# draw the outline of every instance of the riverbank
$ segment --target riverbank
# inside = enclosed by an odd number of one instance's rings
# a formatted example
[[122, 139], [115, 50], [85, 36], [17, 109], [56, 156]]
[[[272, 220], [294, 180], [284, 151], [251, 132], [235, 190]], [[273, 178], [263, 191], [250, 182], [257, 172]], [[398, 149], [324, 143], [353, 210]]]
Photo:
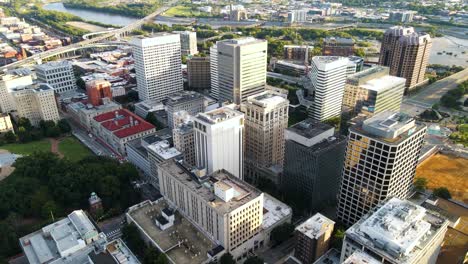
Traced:
[[162, 1], [158, 0], [146, 0], [140, 3], [121, 3], [115, 4], [114, 1], [110, 2], [105, 1], [85, 0], [67, 0], [62, 3], [67, 8], [76, 8], [108, 13], [138, 18], [142, 18], [150, 14], [154, 11], [161, 6]]

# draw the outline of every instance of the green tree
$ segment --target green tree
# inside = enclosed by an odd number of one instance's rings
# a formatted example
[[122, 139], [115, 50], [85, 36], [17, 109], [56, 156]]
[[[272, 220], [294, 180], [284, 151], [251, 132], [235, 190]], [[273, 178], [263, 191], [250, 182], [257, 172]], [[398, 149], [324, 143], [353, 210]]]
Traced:
[[261, 258], [257, 256], [253, 256], [248, 258], [247, 259], [244, 263], [245, 264], [264, 264], [264, 260]]
[[281, 225], [274, 228], [271, 233], [271, 237], [272, 241], [276, 244], [279, 244], [289, 239], [293, 232], [295, 227], [294, 226], [293, 224], [289, 223], [285, 223]]
[[12, 143], [16, 142], [17, 139], [15, 134], [11, 131], [9, 131], [5, 133], [4, 138], [5, 139], [7, 143]]
[[222, 256], [221, 257], [219, 261], [219, 264], [235, 264], [236, 262], [233, 257], [230, 253], [226, 253]]
[[425, 191], [427, 187], [428, 181], [427, 179], [422, 177], [419, 177], [415, 179], [414, 183], [414, 187], [416, 191], [424, 192]]
[[328, 124], [335, 127], [336, 128], [338, 128], [341, 122], [341, 118], [339, 117], [332, 117], [334, 118], [330, 118], [324, 121], [324, 123]]
[[52, 222], [53, 218], [52, 220], [53, 217], [55, 219], [56, 217], [61, 215], [59, 207], [54, 200], [50, 200], [46, 202], [42, 207], [41, 215], [43, 219], [50, 219]]
[[86, 84], [82, 78], [78, 77], [76, 83], [78, 88], [84, 90], [86, 89]]
[[354, 50], [356, 51], [354, 52], [356, 56], [363, 57], [367, 56], [366, 55], [365, 50], [362, 48], [358, 48]]
[[131, 224], [127, 225], [122, 228], [122, 237], [132, 251], [133, 252], [139, 256], [144, 256], [145, 250], [145, 244], [143, 240], [140, 236], [137, 227]]
[[21, 125], [18, 129], [17, 136], [18, 134], [18, 140], [22, 143], [26, 143], [31, 141], [32, 139], [31, 133], [24, 127], [22, 126]]
[[59, 127], [60, 131], [63, 134], [72, 132], [71, 131], [71, 127], [67, 120], [66, 119], [62, 119], [58, 121], [57, 126]]
[[341, 249], [343, 241], [345, 234], [345, 229], [341, 228], [342, 227], [337, 227], [334, 232], [332, 242], [332, 246], [337, 249]]
[[143, 260], [143, 264], [155, 264], [160, 254], [160, 253], [158, 250], [153, 247], [149, 246], [145, 251]]
[[61, 133], [59, 132], [61, 132], [59, 127], [55, 126], [51, 127], [48, 127], [46, 131], [45, 136], [49, 137], [53, 137], [54, 138], [59, 137]]
[[440, 187], [433, 190], [433, 194], [438, 197], [445, 199], [450, 199], [452, 198], [450, 193], [448, 189], [445, 187]]
[[163, 254], [163, 253], [159, 255], [156, 260], [155, 264], [168, 264], [169, 262], [167, 258], [166, 254]]
[[32, 128], [32, 127], [31, 123], [29, 119], [24, 117], [20, 117], [18, 120], [18, 127], [22, 127], [26, 130], [31, 130]]

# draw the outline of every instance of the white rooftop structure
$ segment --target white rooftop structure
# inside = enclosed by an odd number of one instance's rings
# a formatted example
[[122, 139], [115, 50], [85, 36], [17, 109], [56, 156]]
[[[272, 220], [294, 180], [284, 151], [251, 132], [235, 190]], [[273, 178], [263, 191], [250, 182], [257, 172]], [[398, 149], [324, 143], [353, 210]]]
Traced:
[[422, 251], [433, 246], [433, 239], [443, 227], [448, 225], [447, 220], [429, 212], [424, 208], [409, 201], [396, 198], [392, 198], [384, 204], [366, 216], [346, 231], [346, 235], [345, 242], [348, 237], [359, 244], [364, 245], [375, 253], [382, 256], [386, 259], [394, 260], [398, 263], [414, 263], [413, 258], [421, 257]]
[[225, 106], [225, 107], [220, 108], [210, 111], [203, 113], [198, 113], [196, 117], [201, 120], [211, 124], [215, 124], [220, 123], [227, 120], [241, 116], [244, 114], [240, 112], [233, 109], [229, 106]]
[[347, 258], [342, 264], [360, 264], [358, 263], [367, 264], [380, 264], [382, 263], [369, 255], [360, 251], [355, 251], [352, 255]]
[[264, 92], [251, 96], [247, 98], [248, 103], [250, 103], [259, 106], [263, 108], [274, 108], [278, 105], [283, 104], [286, 100], [287, 102], [287, 95], [271, 91], [264, 91]]
[[312, 58], [312, 60], [319, 70], [324, 71], [326, 71], [334, 69], [348, 64], [349, 60], [349, 59], [345, 57], [335, 56], [316, 56]]
[[83, 258], [87, 259], [88, 253], [102, 251], [107, 242], [106, 237], [103, 233], [99, 233], [87, 216], [83, 210], [75, 210], [68, 217], [51, 224], [35, 232], [20, 238], [20, 244], [26, 257], [30, 264], [55, 263], [66, 263], [64, 262], [75, 263], [80, 262]]
[[334, 226], [335, 222], [326, 217], [319, 213], [318, 213], [313, 216], [301, 224], [302, 225], [297, 226], [295, 230], [300, 232], [312, 239], [317, 239], [325, 233], [330, 227], [330, 226]]
[[404, 78], [388, 75], [377, 78], [368, 81], [364, 84], [361, 85], [361, 87], [370, 90], [378, 92], [393, 88], [394, 88], [397, 83], [402, 83], [403, 85], [406, 81], [406, 79]]
[[391, 139], [395, 138], [402, 134], [406, 132], [410, 134], [415, 131], [416, 125], [415, 120], [411, 117], [404, 114], [391, 111], [384, 111], [368, 119], [363, 122], [362, 127], [365, 131], [374, 135], [380, 137]]
[[171, 146], [168, 140], [162, 140], [147, 146], [147, 148], [155, 153], [165, 160], [173, 158], [178, 156], [181, 155], [181, 151], [180, 153], [175, 147], [171, 147]]

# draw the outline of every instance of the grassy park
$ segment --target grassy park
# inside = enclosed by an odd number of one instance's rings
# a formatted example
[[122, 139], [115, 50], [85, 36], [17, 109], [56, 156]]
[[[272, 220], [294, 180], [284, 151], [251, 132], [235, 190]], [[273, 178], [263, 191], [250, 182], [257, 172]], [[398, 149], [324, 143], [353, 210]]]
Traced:
[[8, 151], [11, 153], [22, 155], [29, 155], [36, 151], [50, 151], [51, 149], [51, 142], [47, 139], [42, 139], [44, 140], [30, 142], [26, 143], [18, 143], [8, 144], [1, 146], [0, 145], [0, 149], [3, 149]]
[[91, 153], [83, 144], [81, 144], [76, 138], [72, 137], [67, 137], [69, 138], [65, 138], [59, 142], [58, 148], [58, 152], [62, 154], [65, 157], [71, 160], [72, 161], [78, 161], [92, 154]]
[[166, 11], [164, 15], [167, 16], [173, 17], [176, 16], [180, 16], [184, 17], [191, 16], [192, 14], [192, 9], [191, 7], [183, 6], [179, 6], [181, 5], [173, 7]]

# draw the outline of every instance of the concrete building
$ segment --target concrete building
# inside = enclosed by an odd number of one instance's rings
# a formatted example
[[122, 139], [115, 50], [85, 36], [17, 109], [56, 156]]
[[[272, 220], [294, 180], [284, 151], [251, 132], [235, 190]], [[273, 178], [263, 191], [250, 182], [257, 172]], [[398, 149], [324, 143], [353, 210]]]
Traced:
[[16, 107], [14, 99], [12, 95], [12, 92], [15, 88], [28, 86], [33, 84], [32, 76], [32, 72], [27, 69], [18, 69], [16, 70], [9, 71], [0, 77], [0, 112], [7, 113], [11, 112], [16, 110]]
[[342, 262], [339, 262], [337, 263], [348, 264], [364, 263], [369, 264], [379, 264], [383, 263], [379, 261], [368, 254], [358, 250], [356, 251], [355, 251], [347, 258]]
[[346, 142], [343, 137], [335, 137], [334, 130], [332, 126], [314, 121], [309, 118], [299, 123], [286, 129], [285, 134], [285, 156], [284, 169], [280, 185], [285, 194], [293, 199], [306, 201], [305, 208], [309, 210], [318, 210], [327, 204], [333, 204], [336, 200], [339, 189]]
[[[314, 262], [312, 263], [315, 264], [341, 264], [340, 259], [340, 253], [342, 253], [337, 250], [338, 249], [332, 248], [330, 249], [318, 259]], [[356, 262], [359, 263], [361, 262]]]
[[9, 115], [4, 113], [0, 113], [0, 133], [5, 133], [9, 131], [15, 132], [12, 124], [11, 119]]
[[35, 66], [35, 71], [38, 81], [49, 84], [54, 90], [55, 92], [60, 93], [76, 90], [77, 89], [76, 80], [71, 62], [67, 60], [61, 61], [55, 61], [42, 64]]
[[120, 109], [115, 111], [101, 114], [92, 118], [91, 123], [91, 132], [100, 139], [100, 141], [110, 147], [115, 151], [124, 156], [126, 155], [126, 150], [125, 146], [129, 141], [151, 135], [156, 132], [156, 128], [151, 124], [126, 109]]
[[439, 215], [411, 202], [396, 198], [392, 198], [387, 201], [379, 205], [346, 231], [341, 254], [341, 261], [343, 261], [357, 251], [363, 252], [369, 255], [380, 263], [411, 264], [422, 263], [435, 264], [447, 229], [448, 221]]
[[97, 106], [103, 104], [103, 100], [111, 100], [113, 96], [112, 94], [111, 87], [111, 83], [105, 80], [94, 80], [86, 83], [86, 89], [88, 97], [88, 102], [92, 104], [93, 106]]
[[175, 148], [182, 153], [183, 158], [186, 163], [192, 166], [196, 165], [195, 137], [193, 126], [193, 120], [188, 122], [180, 124], [173, 129], [173, 139]]
[[177, 34], [163, 33], [158, 33], [149, 38], [143, 37], [133, 38], [131, 42], [133, 46], [133, 53], [135, 64], [137, 86], [140, 100], [144, 101], [149, 99], [159, 101], [163, 100], [166, 96], [177, 92], [183, 90], [183, 83], [181, 67], [181, 55], [180, 36]]
[[421, 33], [415, 32], [413, 27], [394, 26], [388, 29], [385, 33], [380, 52], [379, 64], [390, 68], [390, 74], [396, 76], [401, 77], [406, 79], [406, 87], [410, 90], [417, 86], [418, 86], [425, 82], [425, 74], [432, 45], [432, 41], [429, 34], [420, 32]]
[[285, 60], [289, 60], [307, 62], [307, 64], [312, 57], [313, 51], [314, 46], [304, 45], [284, 45], [283, 52], [283, 57]]
[[196, 32], [192, 31], [176, 31], [173, 33], [178, 33], [180, 36], [181, 51], [181, 55], [187, 56], [190, 55], [194, 55], [198, 54], [197, 45], [197, 36]]
[[63, 219], [44, 227], [37, 231], [27, 235], [19, 239], [20, 245], [27, 259], [28, 263], [33, 264], [51, 263], [52, 264], [75, 263], [89, 263], [90, 257], [92, 260], [92, 255], [98, 254], [105, 251], [105, 247], [107, 243], [107, 239], [104, 233], [99, 233], [97, 228], [91, 222], [85, 212], [81, 210], [74, 211]]
[[41, 120], [58, 122], [60, 118], [53, 88], [49, 84], [39, 83], [20, 88], [18, 87], [12, 90], [12, 94], [16, 107], [16, 111], [15, 116], [28, 118], [33, 126], [38, 126]]
[[109, 112], [113, 112], [122, 108], [121, 105], [112, 101], [105, 104], [97, 106], [93, 106], [92, 104], [85, 104], [82, 102], [71, 103], [67, 105], [67, 112], [69, 116], [88, 130], [91, 130], [91, 120], [96, 116], [105, 113]]
[[195, 116], [194, 121], [195, 144], [196, 150], [196, 166], [200, 168], [205, 168], [208, 174], [223, 169], [229, 172], [236, 177], [243, 179], [243, 155], [244, 151], [243, 144], [244, 122], [244, 114], [228, 107], [224, 107], [204, 113], [201, 113]]
[[353, 56], [354, 54], [354, 44], [355, 44], [354, 40], [350, 38], [332, 37], [328, 37], [323, 40], [323, 44], [322, 55], [327, 56], [341, 56], [346, 57]]
[[225, 40], [217, 42], [217, 64], [218, 76], [219, 98], [219, 102], [231, 102], [237, 104], [246, 101], [247, 97], [262, 92], [265, 88], [266, 83], [267, 51], [267, 41], [248, 37], [250, 38], [235, 39]]
[[347, 67], [347, 76], [349, 76], [358, 72], [362, 71], [364, 66], [364, 59], [358, 56], [349, 56], [348, 59], [349, 61]]
[[308, 92], [313, 98], [313, 103], [309, 110], [309, 117], [316, 121], [324, 121], [331, 118], [341, 116], [341, 108], [346, 78], [347, 65], [349, 61], [348, 58], [332, 56], [317, 56], [312, 58], [311, 70], [310, 70], [309, 75], [312, 85], [312, 90]]
[[414, 16], [417, 12], [416, 11], [404, 10], [398, 10], [390, 12], [389, 20], [392, 21], [404, 23], [409, 23], [413, 21]]
[[[161, 193], [169, 202], [176, 209], [198, 227], [203, 233], [226, 251], [231, 253], [237, 261], [245, 259], [248, 252], [252, 252], [266, 244], [267, 235], [264, 230], [270, 230], [274, 223], [283, 222], [291, 217], [291, 209], [282, 203], [276, 205], [274, 198], [270, 200], [274, 209], [270, 212], [264, 206], [264, 194], [258, 190], [224, 170], [220, 170], [208, 175], [198, 171], [192, 172], [181, 163], [171, 160], [160, 165], [159, 170]], [[264, 222], [264, 215], [267, 211], [272, 214]], [[279, 208], [279, 213], [274, 213]]]
[[126, 144], [127, 158], [129, 162], [133, 164], [144, 173], [145, 179], [152, 185], [157, 188], [159, 188], [159, 184], [157, 170], [157, 166], [162, 162], [169, 159], [180, 157], [181, 153], [176, 149], [174, 148], [170, 129], [164, 129], [156, 132], [155, 134], [130, 141]]
[[201, 90], [210, 89], [211, 85], [210, 62], [210, 57], [193, 57], [187, 59], [187, 74], [188, 86], [193, 89], [197, 90]]
[[426, 130], [425, 124], [416, 123], [414, 119], [406, 115], [390, 111], [384, 111], [350, 128], [341, 182], [337, 212], [338, 218], [347, 225], [352, 225], [379, 203], [391, 196], [406, 200], [411, 191], [417, 163]]
[[389, 67], [377, 66], [347, 77], [343, 98], [343, 110], [352, 114], [352, 116], [361, 113], [369, 115], [377, 114], [386, 110], [399, 111], [402, 102], [406, 79], [389, 75]]
[[153, 100], [147, 100], [136, 103], [134, 106], [135, 106], [135, 113], [142, 118], [146, 119], [147, 115], [150, 113], [154, 113], [158, 111], [164, 110], [164, 105], [161, 101]]
[[293, 10], [288, 13], [288, 23], [300, 23], [307, 22], [307, 16], [308, 10], [304, 9], [300, 10]]
[[284, 94], [268, 90], [257, 95], [249, 97], [246, 102], [241, 105], [241, 110], [244, 114], [245, 118], [245, 132], [244, 137], [245, 141], [244, 164], [244, 170], [245, 178], [251, 182], [256, 182], [259, 176], [258, 168], [267, 168], [276, 165], [282, 166], [284, 159], [284, 131], [288, 126], [288, 112], [289, 102]]
[[219, 100], [219, 88], [218, 67], [217, 41], [216, 44], [211, 47], [210, 48], [210, 94], [214, 99]]
[[248, 15], [246, 10], [244, 9], [235, 9], [237, 10], [232, 10], [230, 13], [230, 20], [233, 21], [241, 21], [246, 20], [248, 19]]
[[192, 91], [182, 91], [177, 93], [169, 95], [165, 103], [168, 119], [168, 124], [169, 128], [174, 129], [174, 114], [180, 111], [184, 111], [193, 116], [201, 112], [204, 112], [205, 108], [204, 101], [204, 97], [202, 94]]
[[[202, 264], [209, 263], [211, 260], [215, 262], [224, 254], [225, 250], [212, 241], [206, 234], [200, 231], [191, 221], [183, 216], [181, 210], [174, 210], [173, 206], [162, 198], [155, 201], [146, 200], [129, 208], [126, 212], [126, 217], [127, 223], [134, 224], [143, 240], [149, 245], [156, 247], [160, 252], [166, 254], [170, 264], [186, 263], [197, 264]], [[178, 244], [182, 242], [181, 246], [173, 246]]]
[[298, 76], [297, 77], [306, 75], [308, 67], [305, 65], [298, 64], [288, 61], [281, 60], [277, 60], [274, 64], [274, 71], [282, 74], [294, 76]]
[[328, 251], [335, 222], [318, 213], [296, 227], [295, 232], [296, 244], [294, 253], [294, 257], [301, 261], [304, 264], [311, 264], [323, 255]]

